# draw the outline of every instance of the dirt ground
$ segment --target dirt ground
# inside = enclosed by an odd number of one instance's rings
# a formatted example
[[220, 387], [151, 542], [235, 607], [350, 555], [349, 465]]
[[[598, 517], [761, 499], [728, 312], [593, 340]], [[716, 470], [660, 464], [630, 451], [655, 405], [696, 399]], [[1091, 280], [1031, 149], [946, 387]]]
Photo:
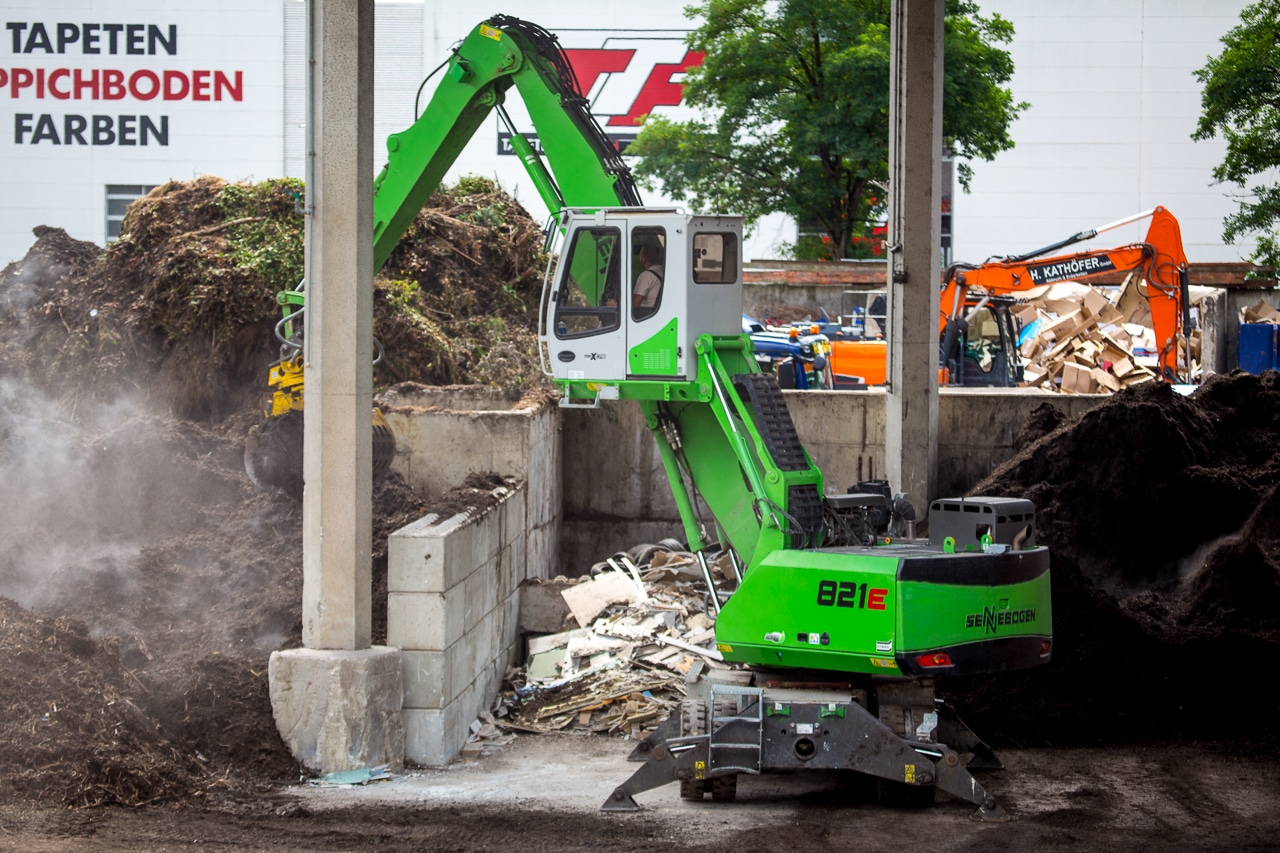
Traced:
[[682, 801], [672, 786], [641, 795], [642, 813], [619, 815], [596, 811], [608, 790], [636, 766], [625, 763], [626, 741], [589, 736], [526, 735], [475, 760], [363, 787], [321, 788], [302, 784], [197, 808], [57, 810], [10, 805], [0, 806], [0, 851], [278, 851], [483, 851], [516, 849], [531, 851], [768, 851], [772, 853], [913, 847], [932, 850], [1076, 850], [1259, 851], [1276, 849], [1280, 831], [1280, 767], [1272, 757], [1202, 744], [1132, 746], [1122, 749], [1021, 749], [1001, 753], [1007, 769], [983, 774], [983, 780], [1005, 806], [1012, 819], [1006, 823], [982, 823], [969, 819], [970, 806], [941, 797], [931, 809], [899, 809], [876, 804], [863, 789], [836, 775], [743, 777], [736, 803]]
[[[1218, 376], [1188, 397], [1156, 382], [1130, 388], [1072, 420], [1047, 403], [1023, 426], [1018, 454], [971, 493], [1029, 497], [1039, 508], [1037, 537], [1053, 557], [1054, 660], [1041, 669], [938, 684], [967, 721], [1005, 757], [1007, 769], [983, 778], [1015, 819], [1006, 825], [974, 824], [958, 802], [913, 812], [876, 805], [858, 786], [823, 777], [745, 780], [737, 804], [682, 803], [673, 786], [642, 795], [640, 816], [602, 816], [597, 805], [629, 772], [625, 739], [526, 736], [477, 760], [353, 791], [295, 786], [301, 773], [275, 731], [265, 681], [268, 654], [300, 643], [301, 517], [291, 497], [253, 490], [240, 464], [245, 430], [258, 419], [280, 284], [297, 274], [298, 225], [289, 185], [242, 187], [208, 180], [166, 185], [129, 213], [126, 238], [106, 251], [42, 227], [29, 256], [0, 275], [0, 850], [281, 849], [688, 849], [803, 850], [919, 843], [945, 849], [1169, 848], [1250, 850], [1280, 846], [1279, 682], [1270, 666], [1280, 655], [1280, 374]], [[378, 383], [483, 381], [539, 394], [530, 344], [540, 249], [535, 225], [491, 185], [479, 181], [439, 197], [401, 244], [378, 288], [378, 332], [391, 354]], [[374, 640], [384, 638], [386, 534], [435, 506], [472, 506], [484, 489], [418, 496], [393, 476], [379, 485], [374, 498]], [[471, 485], [493, 484], [502, 473], [477, 472]]]

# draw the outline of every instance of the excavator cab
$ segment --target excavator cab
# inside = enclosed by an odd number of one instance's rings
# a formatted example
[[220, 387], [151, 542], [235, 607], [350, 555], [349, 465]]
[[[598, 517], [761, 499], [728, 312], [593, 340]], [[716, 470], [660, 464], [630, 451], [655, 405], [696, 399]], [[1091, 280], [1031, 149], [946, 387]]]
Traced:
[[943, 352], [942, 357], [952, 384], [973, 387], [1013, 387], [1021, 383], [1024, 371], [1018, 348], [1019, 331], [1018, 323], [1010, 309], [1014, 302], [1006, 297], [985, 296], [970, 306], [961, 326], [963, 330], [955, 352]]
[[540, 331], [545, 371], [555, 379], [600, 384], [595, 400], [616, 398], [616, 383], [626, 381], [691, 382], [697, 378], [696, 339], [701, 335], [738, 335], [742, 296], [741, 256], [742, 218], [725, 216], [692, 216], [674, 209], [607, 208], [594, 210], [566, 209], [558, 222], [562, 237], [558, 259], [544, 282]]

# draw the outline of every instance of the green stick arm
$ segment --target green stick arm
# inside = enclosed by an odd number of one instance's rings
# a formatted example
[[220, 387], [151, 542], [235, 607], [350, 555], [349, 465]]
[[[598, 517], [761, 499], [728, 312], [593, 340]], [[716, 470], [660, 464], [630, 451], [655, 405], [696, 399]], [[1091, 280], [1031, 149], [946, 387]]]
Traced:
[[388, 160], [374, 184], [374, 269], [379, 269], [489, 113], [502, 104], [508, 90], [514, 85], [527, 109], [546, 158], [546, 164], [512, 127], [514, 146], [544, 203], [554, 213], [566, 205], [578, 207], [639, 206], [640, 200], [625, 163], [587, 109], [568, 62], [553, 35], [530, 23], [500, 15], [477, 27], [449, 59], [443, 78], [423, 113], [410, 127], [387, 138]]

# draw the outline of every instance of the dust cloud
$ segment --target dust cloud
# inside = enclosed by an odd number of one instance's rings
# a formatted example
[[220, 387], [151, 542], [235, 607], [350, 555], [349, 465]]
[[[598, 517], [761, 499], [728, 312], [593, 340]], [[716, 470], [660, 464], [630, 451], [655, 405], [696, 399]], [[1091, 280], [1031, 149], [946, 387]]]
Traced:
[[[244, 593], [263, 594], [269, 589], [245, 587], [258, 557], [236, 553], [236, 543], [256, 542], [272, 529], [273, 501], [255, 503], [241, 473], [235, 470], [236, 444], [192, 425], [146, 414], [133, 399], [80, 406], [75, 418], [19, 380], [1, 379], [0, 388], [0, 534], [0, 594], [31, 609], [90, 620], [96, 634], [133, 634], [143, 638], [174, 630], [200, 635], [207, 650], [233, 651], [247, 640], [226, 629], [219, 602], [243, 602]], [[286, 523], [275, 524], [283, 539], [274, 558], [282, 569], [297, 559], [298, 549]], [[277, 641], [288, 634], [291, 616], [283, 614], [254, 633]], [[175, 559], [172, 566], [161, 564], [165, 554]], [[295, 512], [286, 506], [280, 509], [288, 517]]]

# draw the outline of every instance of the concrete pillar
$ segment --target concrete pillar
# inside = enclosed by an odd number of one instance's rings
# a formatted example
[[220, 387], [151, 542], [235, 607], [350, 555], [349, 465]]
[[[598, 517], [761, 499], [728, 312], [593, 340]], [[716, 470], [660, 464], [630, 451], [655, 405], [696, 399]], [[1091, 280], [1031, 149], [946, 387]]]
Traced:
[[939, 290], [944, 0], [891, 0], [891, 60], [889, 230], [890, 257], [889, 298], [890, 311], [888, 396], [886, 410], [886, 474], [893, 489], [906, 492], [921, 511], [932, 498], [937, 464], [938, 387], [937, 383]]
[[311, 12], [314, 20], [312, 70], [314, 186], [307, 187], [312, 214], [308, 226], [305, 398], [303, 643], [309, 648], [351, 650], [367, 648], [371, 643], [372, 303], [372, 234], [373, 0], [313, 0]]
[[1200, 303], [1199, 326], [1201, 333], [1201, 363], [1205, 378], [1211, 373], [1227, 373], [1234, 364], [1229, 358], [1226, 343], [1226, 329], [1229, 322], [1234, 323], [1234, 318], [1228, 319], [1227, 303], [1228, 303], [1226, 290], [1216, 290], [1202, 298]]
[[269, 668], [270, 693], [277, 727], [295, 757], [312, 771], [329, 772], [404, 763], [402, 668], [400, 650], [371, 646], [372, 434], [372, 352], [373, 0], [310, 0], [308, 7], [309, 110], [308, 145], [307, 299], [305, 321], [305, 384], [303, 542], [303, 648], [273, 653]]

